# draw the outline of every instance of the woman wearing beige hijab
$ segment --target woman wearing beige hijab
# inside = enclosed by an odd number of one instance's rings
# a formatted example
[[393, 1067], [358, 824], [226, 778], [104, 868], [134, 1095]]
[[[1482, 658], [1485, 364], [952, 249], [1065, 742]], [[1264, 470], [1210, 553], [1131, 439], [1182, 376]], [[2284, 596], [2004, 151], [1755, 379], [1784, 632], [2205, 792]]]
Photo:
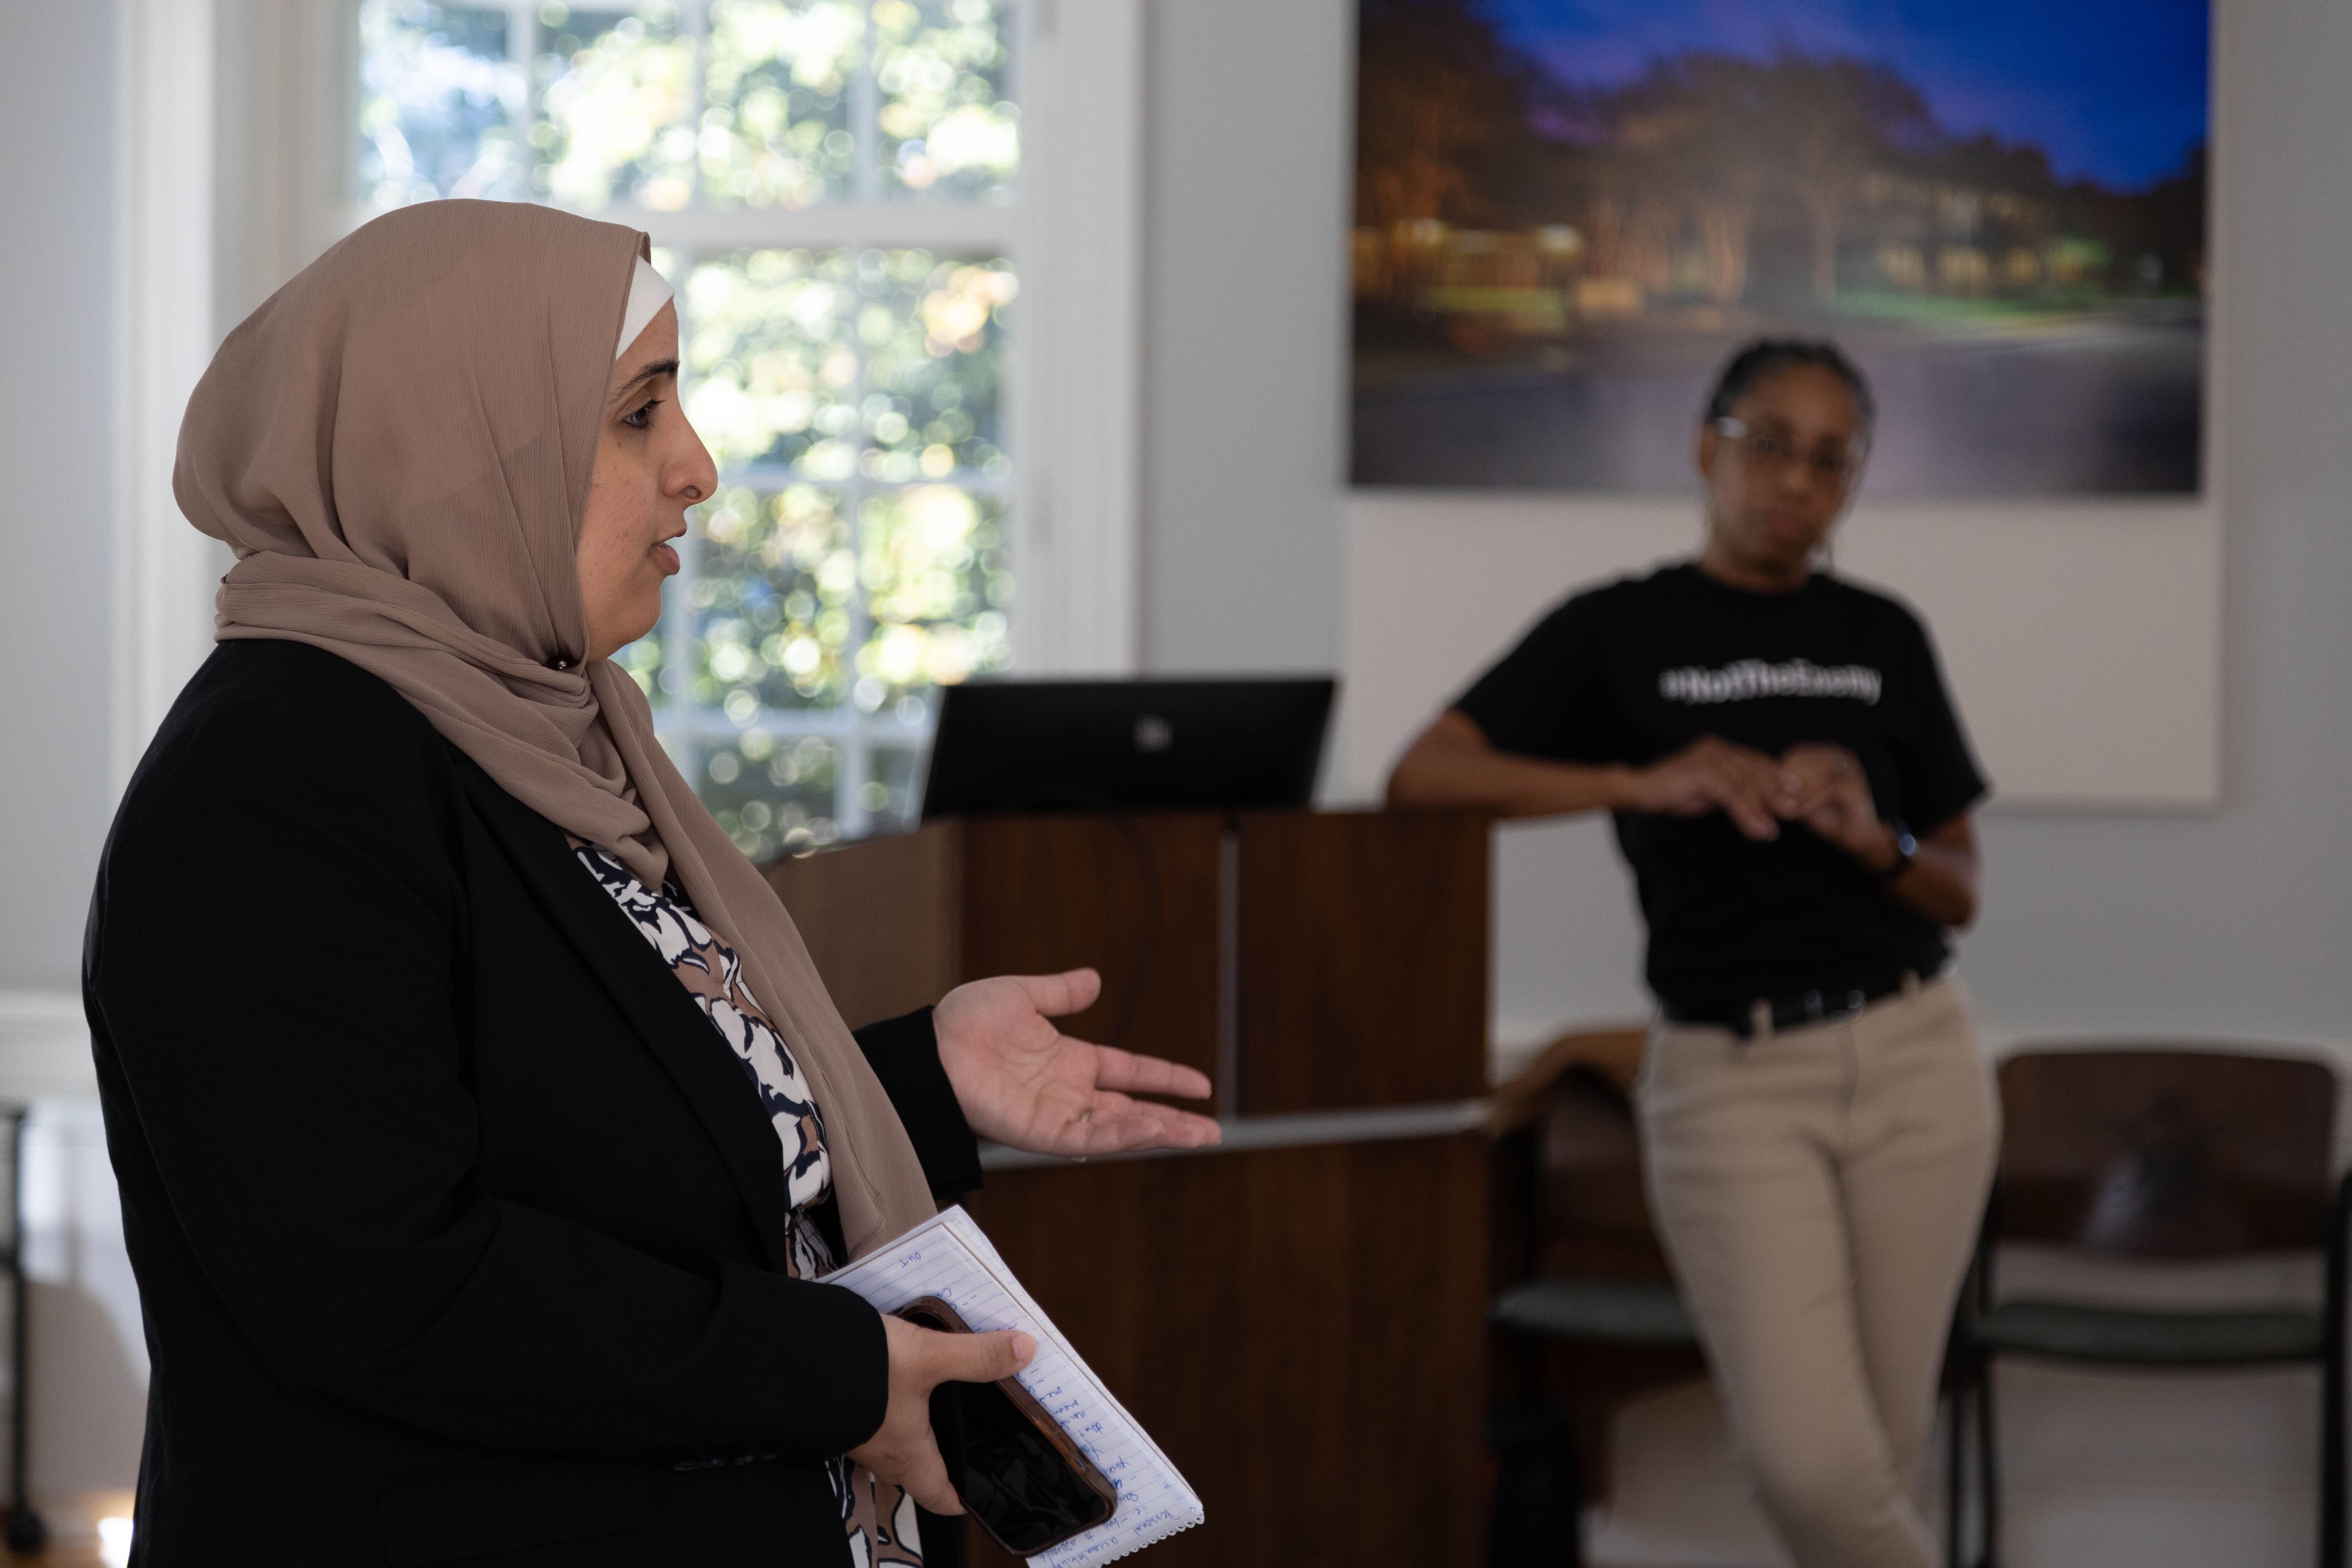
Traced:
[[1214, 1122], [1127, 1093], [1205, 1094], [1200, 1074], [1067, 1038], [1046, 1020], [1092, 1000], [1092, 973], [978, 982], [919, 1014], [851, 1033], [832, 1005], [786, 913], [664, 755], [641, 692], [606, 657], [653, 626], [686, 512], [717, 480], [675, 397], [677, 323], [637, 232], [525, 205], [447, 201], [382, 217], [328, 252], [229, 336], [189, 405], [174, 483], [184, 510], [238, 555], [218, 595], [219, 647], [168, 716], [119, 810], [89, 916], [84, 988], [153, 1368], [134, 1559], [153, 1563], [919, 1563], [918, 1507], [955, 1511], [927, 1414], [936, 1384], [1004, 1375], [1031, 1352], [1024, 1335], [940, 1336], [879, 1315], [816, 1275], [885, 1242], [979, 1180], [973, 1134], [1067, 1155], [1214, 1141]]

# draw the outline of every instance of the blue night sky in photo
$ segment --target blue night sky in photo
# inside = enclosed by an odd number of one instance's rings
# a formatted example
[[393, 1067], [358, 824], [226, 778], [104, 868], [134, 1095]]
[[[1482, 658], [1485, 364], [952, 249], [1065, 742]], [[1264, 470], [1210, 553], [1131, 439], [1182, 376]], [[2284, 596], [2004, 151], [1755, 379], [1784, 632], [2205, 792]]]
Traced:
[[1652, 59], [1699, 48], [1765, 58], [1783, 49], [1864, 58], [1892, 66], [1918, 90], [1947, 130], [1962, 136], [1983, 132], [2042, 148], [2061, 179], [2091, 179], [2114, 190], [2137, 190], [2180, 169], [2186, 153], [2207, 138], [2208, 0], [1487, 0], [1486, 9], [1508, 38], [1568, 84], [1611, 86], [1639, 78]]

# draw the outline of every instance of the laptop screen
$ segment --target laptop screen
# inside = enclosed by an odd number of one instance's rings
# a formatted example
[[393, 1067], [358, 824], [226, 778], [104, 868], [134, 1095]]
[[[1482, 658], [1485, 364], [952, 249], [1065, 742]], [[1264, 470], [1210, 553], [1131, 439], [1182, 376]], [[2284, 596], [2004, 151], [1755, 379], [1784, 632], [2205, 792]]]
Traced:
[[924, 791], [923, 820], [958, 814], [1034, 811], [1185, 809], [1307, 805], [1312, 796], [1337, 682], [1328, 678], [1190, 679], [991, 680], [945, 687]]

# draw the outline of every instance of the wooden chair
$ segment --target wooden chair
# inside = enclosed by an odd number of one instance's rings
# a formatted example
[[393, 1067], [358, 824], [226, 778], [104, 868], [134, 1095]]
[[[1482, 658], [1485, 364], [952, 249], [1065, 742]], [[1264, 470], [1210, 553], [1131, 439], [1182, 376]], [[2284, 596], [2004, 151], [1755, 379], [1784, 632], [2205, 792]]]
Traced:
[[[2322, 1369], [2320, 1568], [2344, 1568], [2346, 1549], [2345, 1345], [2347, 1215], [2352, 1215], [2352, 1179], [2331, 1181], [2337, 1084], [2330, 1067], [2307, 1058], [2197, 1050], [2153, 1050], [2103, 1045], [2024, 1047], [1998, 1073], [2004, 1123], [2000, 1162], [1960, 1321], [1960, 1362], [1976, 1395], [1981, 1568], [1998, 1568], [2000, 1496], [1991, 1363], [2002, 1354], [2147, 1369], [2314, 1362]], [[2054, 1299], [1998, 1299], [1993, 1280], [1997, 1246], [2023, 1240], [2113, 1258], [2176, 1261], [2312, 1249], [2325, 1254], [2325, 1308], [2294, 1304], [2235, 1310], [2130, 1310]], [[1951, 1400], [1948, 1434], [1956, 1479], [1964, 1435], [1963, 1400]], [[1956, 1484], [1951, 1561], [1959, 1563]]]
[[[1650, 1389], [1705, 1374], [1695, 1331], [1652, 1228], [1643, 1189], [1638, 1134], [1627, 1092], [1646, 1035], [1640, 1029], [1585, 1031], [1562, 1037], [1496, 1093], [1488, 1129], [1496, 1139], [1495, 1284], [1490, 1317], [1497, 1334], [1496, 1444], [1500, 1459], [1492, 1559], [1580, 1563], [1581, 1505], [1606, 1494], [1605, 1436], [1615, 1406]], [[1513, 1488], [1513, 1471], [1529, 1465], [1540, 1473], [1541, 1486]], [[1549, 1464], [1533, 1451], [1540, 1447], [1558, 1456]], [[1546, 1487], [1556, 1495], [1539, 1500], [1528, 1494]], [[1515, 1510], [1544, 1518], [1508, 1518]]]

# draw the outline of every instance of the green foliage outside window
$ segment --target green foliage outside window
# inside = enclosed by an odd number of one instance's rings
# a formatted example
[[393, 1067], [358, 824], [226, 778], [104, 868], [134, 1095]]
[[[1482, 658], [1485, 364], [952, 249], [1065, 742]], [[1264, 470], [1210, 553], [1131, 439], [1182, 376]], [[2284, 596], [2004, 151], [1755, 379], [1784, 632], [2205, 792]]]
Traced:
[[638, 224], [656, 239], [655, 263], [679, 290], [685, 407], [721, 468], [720, 492], [697, 510], [661, 628], [616, 656], [654, 701], [667, 743], [730, 834], [755, 858], [831, 840], [848, 824], [904, 820], [919, 774], [932, 687], [1008, 667], [1013, 579], [1006, 547], [1010, 461], [1003, 435], [1008, 330], [1019, 279], [1005, 257], [944, 247], [777, 246], [714, 249], [665, 231], [666, 213], [792, 211], [829, 204], [1009, 205], [1020, 161], [1018, 112], [1009, 97], [1012, 22], [1001, 0], [649, 0], [638, 5], [499, 6], [361, 0], [356, 195], [362, 212], [447, 196], [537, 200]]

